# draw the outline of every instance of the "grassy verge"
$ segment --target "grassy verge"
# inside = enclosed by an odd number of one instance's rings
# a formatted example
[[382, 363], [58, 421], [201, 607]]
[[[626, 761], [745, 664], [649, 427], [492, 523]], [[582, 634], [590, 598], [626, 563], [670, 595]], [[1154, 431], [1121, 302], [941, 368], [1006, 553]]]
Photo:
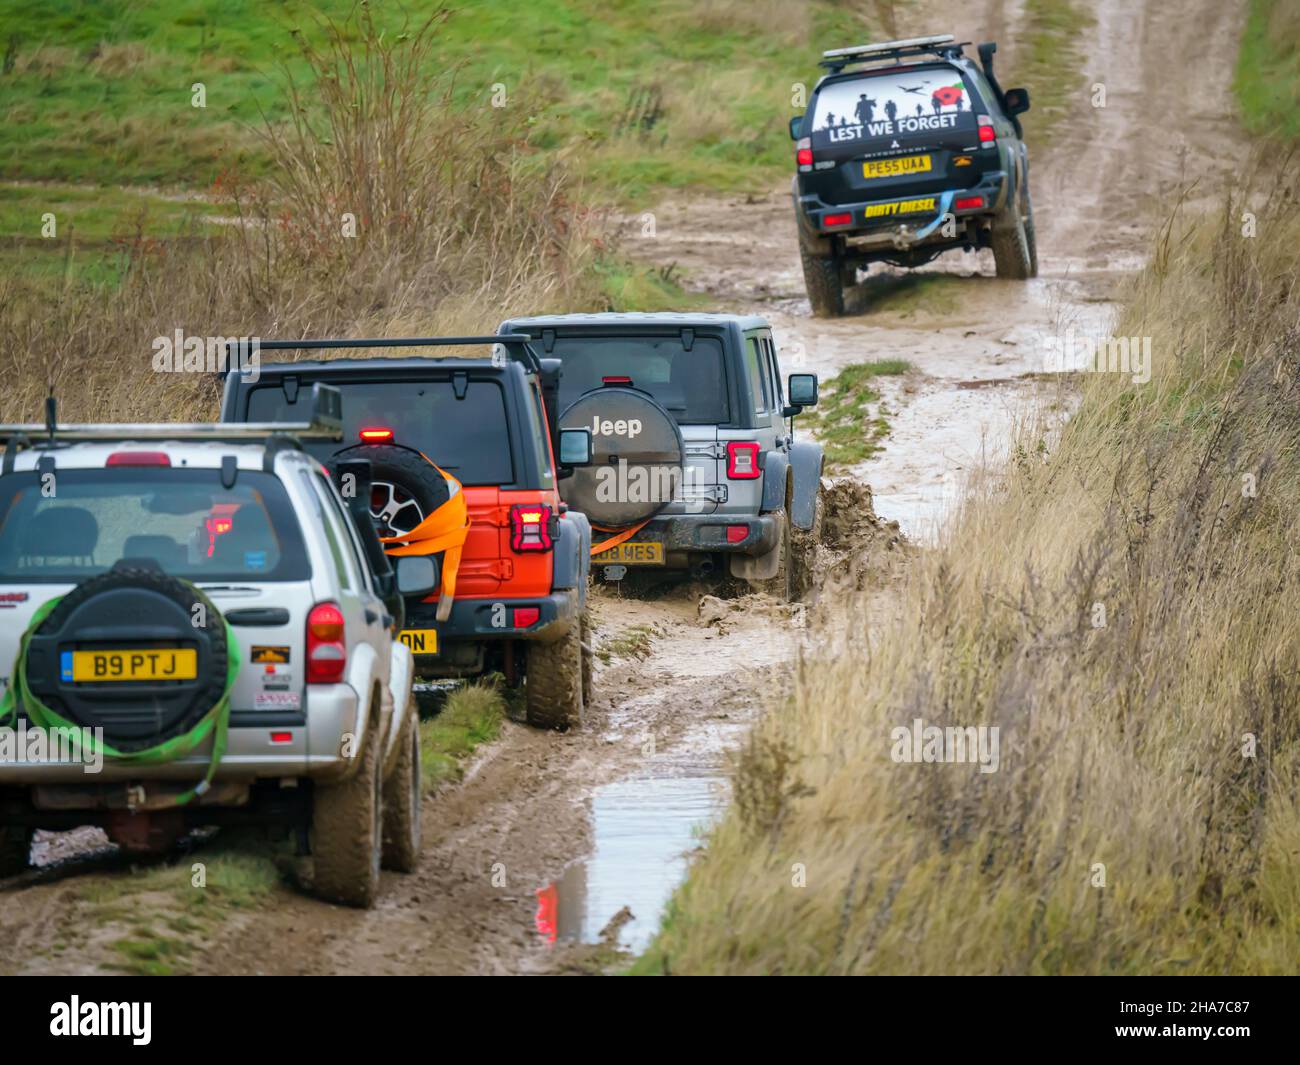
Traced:
[[1023, 85], [1030, 89], [1032, 109], [1022, 120], [1031, 143], [1040, 149], [1051, 142], [1082, 82], [1080, 67], [1082, 55], [1077, 44], [1080, 34], [1093, 22], [1085, 7], [1070, 0], [1026, 0], [1023, 17], [1024, 31], [1021, 37], [1015, 70], [1003, 76], [1014, 76], [1014, 82], [1003, 81], [1004, 86]]
[[900, 359], [888, 359], [850, 365], [825, 384], [826, 392], [817, 406], [800, 417], [804, 427], [816, 433], [825, 449], [828, 468], [841, 468], [863, 462], [878, 450], [889, 429], [880, 395], [872, 385], [879, 377], [906, 374], [911, 368], [909, 363]]
[[1290, 146], [1300, 143], [1300, 7], [1287, 0], [1249, 0], [1247, 18], [1237, 65], [1234, 87], [1245, 125], [1251, 132]]
[[448, 696], [437, 714], [421, 722], [421, 745], [424, 788], [429, 790], [444, 782], [459, 779], [465, 761], [480, 745], [493, 741], [498, 735], [506, 714], [505, 698], [496, 686], [488, 684], [474, 684], [455, 689]]
[[[1224, 203], [1221, 218], [1171, 226], [1131, 289], [1116, 334], [1152, 338], [1152, 376], [1145, 385], [1120, 372], [1086, 375], [1079, 413], [1042, 449], [1031, 432], [1024, 454], [997, 482], [977, 487], [942, 545], [915, 567], [899, 610], [870, 650], [812, 658], [800, 672], [795, 697], [769, 714], [737, 766], [734, 805], [673, 902], [667, 925], [642, 968], [682, 972], [779, 973], [1268, 974], [1300, 971], [1300, 896], [1294, 871], [1300, 831], [1300, 624], [1294, 606], [1300, 587], [1300, 453], [1300, 215], [1293, 186], [1260, 206], [1258, 236], [1242, 236], [1239, 202]], [[998, 728], [1000, 756], [933, 761], [952, 746], [912, 752], [908, 740], [915, 720], [939, 729]], [[860, 606], [829, 625], [820, 642], [829, 648], [868, 625]]]

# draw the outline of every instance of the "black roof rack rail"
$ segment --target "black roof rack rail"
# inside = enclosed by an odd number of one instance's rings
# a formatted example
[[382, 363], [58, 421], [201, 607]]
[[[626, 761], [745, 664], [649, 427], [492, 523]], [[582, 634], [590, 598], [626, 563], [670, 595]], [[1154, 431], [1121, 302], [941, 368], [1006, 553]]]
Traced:
[[[468, 346], [501, 344], [514, 360], [521, 363], [529, 372], [541, 373], [541, 360], [532, 346], [532, 338], [523, 334], [501, 334], [488, 336], [401, 337], [389, 338], [313, 338], [294, 340], [259, 340], [256, 345], [258, 350], [298, 350]], [[245, 342], [233, 341], [228, 344], [233, 356], [238, 349], [245, 362]], [[244, 365], [244, 362], [227, 359], [227, 367]]]
[[884, 61], [892, 62], [902, 58], [927, 55], [933, 55], [942, 59], [955, 59], [963, 56], [963, 47], [972, 42], [956, 42], [952, 34], [934, 35], [830, 50], [825, 52], [819, 65], [836, 74], [849, 66]]

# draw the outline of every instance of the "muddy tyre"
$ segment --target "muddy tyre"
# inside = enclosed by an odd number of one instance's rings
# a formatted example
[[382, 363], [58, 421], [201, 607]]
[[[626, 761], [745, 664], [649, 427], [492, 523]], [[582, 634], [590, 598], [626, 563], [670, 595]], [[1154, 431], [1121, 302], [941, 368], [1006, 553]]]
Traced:
[[581, 726], [584, 707], [584, 668], [582, 648], [582, 625], [576, 621], [561, 639], [551, 644], [532, 643], [528, 645], [525, 687], [525, 714], [527, 722], [533, 727], [556, 730], [567, 730]]
[[323, 899], [358, 908], [371, 908], [378, 895], [382, 846], [381, 743], [373, 725], [378, 719], [376, 707], [357, 771], [350, 779], [337, 783], [318, 784], [315, 788], [310, 836], [313, 860], [311, 890]]
[[779, 520], [780, 528], [777, 545], [772, 549], [779, 552], [776, 575], [770, 579], [760, 582], [762, 589], [771, 595], [788, 602], [796, 598], [794, 548], [792, 526], [786, 508], [771, 513]]
[[584, 610], [582, 615], [581, 628], [582, 660], [582, 695], [584, 707], [590, 706], [593, 698], [594, 635], [589, 610]]
[[382, 867], [401, 873], [413, 873], [418, 864], [422, 840], [421, 814], [423, 793], [420, 739], [416, 709], [414, 705], [409, 710], [398, 742], [400, 749], [397, 761], [383, 787], [382, 813], [383, 817]]
[[1027, 196], [1020, 204], [1007, 210], [994, 226], [991, 236], [991, 244], [994, 256], [997, 277], [1015, 280], [1026, 280], [1036, 275], [1036, 252], [1032, 224], [1032, 213], [1027, 211]]
[[843, 316], [844, 312], [844, 287], [842, 266], [838, 259], [814, 256], [801, 246], [800, 253], [807, 294], [815, 317], [826, 318]]
[[792, 548], [791, 569], [793, 599], [802, 599], [813, 591], [815, 583], [815, 570], [818, 545], [821, 541], [824, 513], [824, 505], [823, 494], [819, 485], [815, 500], [814, 519], [810, 530], [792, 529]]
[[15, 876], [30, 868], [30, 855], [32, 840], [34, 833], [32, 829], [20, 826], [0, 826], [0, 878]]

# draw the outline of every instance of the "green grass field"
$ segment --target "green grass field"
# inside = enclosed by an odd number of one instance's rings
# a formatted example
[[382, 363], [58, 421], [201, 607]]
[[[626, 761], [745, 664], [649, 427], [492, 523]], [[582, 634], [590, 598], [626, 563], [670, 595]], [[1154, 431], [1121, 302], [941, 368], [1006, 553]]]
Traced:
[[1234, 86], [1245, 125], [1251, 132], [1290, 146], [1300, 144], [1300, 6], [1292, 0], [1249, 0], [1248, 16], [1238, 61]]

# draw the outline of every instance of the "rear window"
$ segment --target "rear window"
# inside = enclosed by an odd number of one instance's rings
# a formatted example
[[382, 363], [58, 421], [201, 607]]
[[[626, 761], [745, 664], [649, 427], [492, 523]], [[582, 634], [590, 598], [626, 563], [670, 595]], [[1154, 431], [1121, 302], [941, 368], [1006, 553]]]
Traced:
[[563, 372], [560, 383], [559, 404], [561, 412], [585, 392], [602, 386], [606, 377], [630, 378], [631, 386], [648, 392], [681, 424], [715, 424], [729, 422], [730, 416], [721, 344], [716, 338], [696, 337], [690, 351], [685, 350], [678, 334], [670, 336], [559, 337], [549, 355], [563, 360]]
[[[463, 391], [459, 398], [452, 376], [442, 379], [358, 381], [321, 378], [342, 392], [344, 446], [358, 443], [361, 428], [383, 427], [393, 430], [395, 443], [418, 450], [467, 486], [513, 484], [514, 477], [504, 393], [498, 381], [472, 378], [462, 379]], [[291, 404], [278, 382], [255, 388], [248, 395], [247, 421], [310, 421], [310, 382], [302, 382]], [[311, 446], [310, 450], [323, 459], [339, 448]]]
[[818, 92], [814, 109], [812, 138], [814, 149], [859, 140], [973, 128], [975, 124], [971, 93], [959, 70], [947, 66], [911, 68], [870, 76], [828, 83]]
[[44, 495], [36, 471], [0, 477], [0, 582], [75, 582], [104, 572], [124, 558], [150, 558], [170, 575], [200, 582], [305, 580], [311, 575], [298, 523], [282, 483], [270, 473], [240, 470], [233, 488], [222, 487], [219, 470], [116, 468], [97, 470], [57, 470], [54, 495]]

